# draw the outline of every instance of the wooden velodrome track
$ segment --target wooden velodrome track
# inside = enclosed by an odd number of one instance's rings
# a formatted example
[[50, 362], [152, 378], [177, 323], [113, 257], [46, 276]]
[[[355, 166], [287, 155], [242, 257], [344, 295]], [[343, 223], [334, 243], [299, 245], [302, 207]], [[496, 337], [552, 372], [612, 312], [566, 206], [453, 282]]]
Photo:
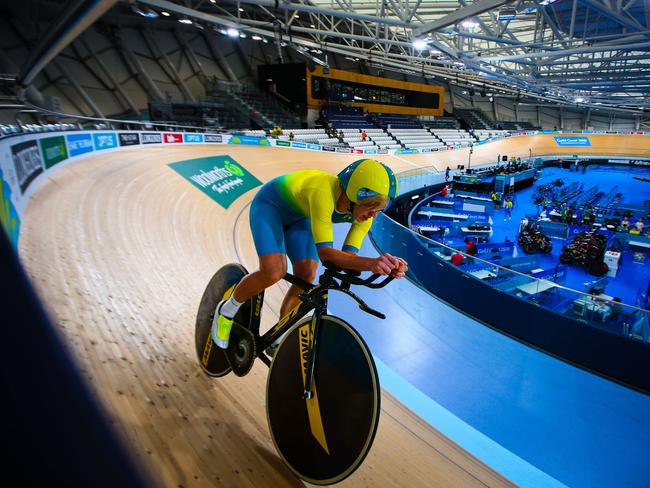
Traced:
[[[206, 283], [220, 265], [238, 260], [249, 269], [255, 269], [257, 261], [248, 226], [248, 208], [255, 191], [247, 192], [226, 211], [166, 166], [172, 162], [211, 155], [228, 154], [264, 182], [273, 176], [303, 168], [319, 168], [336, 173], [356, 156], [272, 148], [206, 145], [133, 149], [98, 155], [68, 165], [50, 176], [34, 194], [23, 218], [19, 252], [21, 259], [86, 378], [137, 461], [162, 486], [303, 486], [282, 463], [270, 440], [265, 413], [266, 366], [258, 362], [246, 378], [211, 379], [202, 373], [195, 358], [193, 331], [196, 310]], [[342, 486], [512, 486], [510, 482], [455, 445], [383, 391], [381, 420], [373, 448], [360, 468]], [[434, 164], [440, 169], [468, 160], [467, 150], [427, 155], [377, 156], [397, 172]], [[497, 142], [475, 148], [472, 164], [493, 161], [497, 154], [528, 156], [529, 140]], [[285, 286], [278, 286], [266, 293], [264, 327], [275, 321]]]

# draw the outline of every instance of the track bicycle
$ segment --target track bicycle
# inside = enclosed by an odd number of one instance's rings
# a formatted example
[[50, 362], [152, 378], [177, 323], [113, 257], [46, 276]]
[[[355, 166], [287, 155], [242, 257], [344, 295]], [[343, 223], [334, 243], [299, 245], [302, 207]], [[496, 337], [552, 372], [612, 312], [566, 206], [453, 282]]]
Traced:
[[[357, 469], [369, 451], [377, 429], [380, 410], [380, 386], [374, 361], [368, 347], [352, 326], [342, 319], [327, 313], [328, 295], [331, 291], [342, 292], [354, 299], [363, 311], [383, 319], [384, 314], [371, 308], [358, 296], [349, 290], [351, 285], [381, 288], [393, 279], [390, 275], [377, 282], [381, 275], [375, 274], [363, 279], [359, 272], [343, 270], [330, 263], [324, 263], [325, 270], [315, 286], [288, 273], [283, 279], [302, 288], [301, 303], [261, 336], [259, 330], [264, 293], [256, 295], [243, 304], [234, 319], [228, 350], [222, 350], [211, 341], [210, 330], [216, 306], [220, 300], [229, 298], [237, 284], [248, 273], [241, 264], [229, 264], [221, 268], [211, 279], [202, 297], [196, 320], [195, 339], [196, 350], [201, 367], [209, 376], [220, 377], [232, 372], [238, 376], [247, 375], [257, 357], [269, 367], [266, 392], [267, 417], [273, 442], [282, 459], [295, 475], [308, 482], [321, 485], [336, 483], [344, 479]], [[278, 339], [282, 339], [271, 359], [264, 351]]]

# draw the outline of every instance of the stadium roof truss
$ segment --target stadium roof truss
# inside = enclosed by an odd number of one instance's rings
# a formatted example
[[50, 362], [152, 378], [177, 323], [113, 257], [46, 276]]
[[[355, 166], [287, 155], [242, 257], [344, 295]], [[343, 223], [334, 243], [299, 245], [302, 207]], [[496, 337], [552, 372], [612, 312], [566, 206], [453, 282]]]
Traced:
[[275, 43], [282, 58], [282, 48], [291, 48], [313, 62], [328, 66], [328, 53], [336, 53], [367, 67], [415, 74], [431, 79], [521, 98], [526, 97], [575, 106], [615, 108], [639, 112], [650, 107], [650, 0], [405, 0], [136, 0], [132, 6], [133, 14], [153, 18], [163, 15], [226, 35], [251, 37], [260, 42]]

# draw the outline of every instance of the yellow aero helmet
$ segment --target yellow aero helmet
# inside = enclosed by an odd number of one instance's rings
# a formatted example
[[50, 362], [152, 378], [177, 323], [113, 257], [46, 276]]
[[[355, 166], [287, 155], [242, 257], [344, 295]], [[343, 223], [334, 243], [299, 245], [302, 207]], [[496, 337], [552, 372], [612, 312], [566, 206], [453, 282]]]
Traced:
[[391, 169], [378, 161], [371, 159], [363, 159], [355, 161], [338, 174], [339, 181], [342, 187], [350, 201], [356, 204], [363, 200], [379, 197], [384, 197], [389, 201], [396, 198], [398, 189], [397, 180]]

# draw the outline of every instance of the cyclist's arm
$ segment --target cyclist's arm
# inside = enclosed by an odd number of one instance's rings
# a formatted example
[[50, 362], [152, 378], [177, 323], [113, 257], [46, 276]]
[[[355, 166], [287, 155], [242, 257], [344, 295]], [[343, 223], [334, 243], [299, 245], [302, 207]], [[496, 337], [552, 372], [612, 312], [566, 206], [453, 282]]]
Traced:
[[396, 258], [388, 254], [384, 254], [376, 258], [362, 257], [347, 251], [341, 251], [331, 247], [320, 247], [318, 250], [319, 259], [323, 262], [328, 260], [340, 268], [358, 271], [369, 271], [384, 275], [389, 274], [395, 269], [400, 268], [400, 261]]

